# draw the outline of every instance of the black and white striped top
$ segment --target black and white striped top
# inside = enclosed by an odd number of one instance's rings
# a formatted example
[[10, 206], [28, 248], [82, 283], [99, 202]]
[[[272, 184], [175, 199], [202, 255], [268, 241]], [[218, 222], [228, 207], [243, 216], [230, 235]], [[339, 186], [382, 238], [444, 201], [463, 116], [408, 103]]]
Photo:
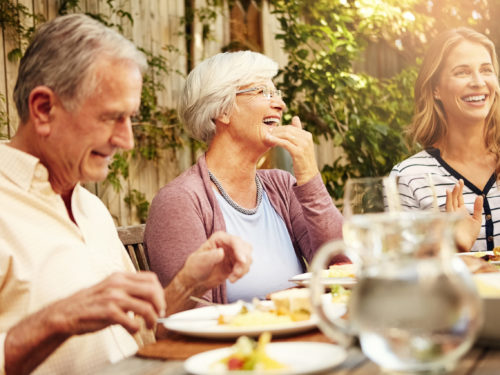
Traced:
[[421, 174], [430, 174], [434, 185], [439, 208], [444, 212], [446, 201], [446, 189], [451, 191], [460, 178], [464, 180], [463, 199], [468, 210], [472, 215], [475, 198], [479, 195], [484, 196], [481, 231], [471, 251], [486, 251], [500, 245], [500, 193], [496, 181], [496, 174], [492, 175], [483, 190], [479, 189], [445, 162], [441, 157], [438, 149], [432, 148], [416, 154], [396, 165], [391, 172], [391, 176], [402, 177], [398, 183], [398, 189], [404, 189], [402, 204], [406, 206], [417, 207], [421, 209], [427, 209], [433, 202], [433, 196], [429, 194], [429, 182]]

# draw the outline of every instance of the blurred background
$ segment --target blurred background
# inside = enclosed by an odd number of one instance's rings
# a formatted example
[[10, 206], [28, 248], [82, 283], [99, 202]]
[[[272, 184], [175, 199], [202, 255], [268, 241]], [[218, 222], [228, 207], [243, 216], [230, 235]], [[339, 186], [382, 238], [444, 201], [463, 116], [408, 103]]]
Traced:
[[[34, 31], [44, 22], [62, 14], [83, 12], [120, 31], [147, 54], [150, 66], [143, 89], [140, 114], [134, 119], [135, 149], [115, 156], [106, 182], [85, 185], [104, 201], [119, 226], [145, 222], [151, 200], [160, 188], [194, 163], [204, 149], [203, 145], [187, 137], [176, 113], [177, 100], [187, 74], [200, 61], [221, 51], [249, 49], [263, 53], [279, 62], [281, 69], [276, 81], [289, 107], [283, 122], [288, 123], [293, 115], [299, 115], [305, 127], [314, 135], [318, 162], [325, 183], [334, 201], [339, 205], [347, 177], [386, 175], [397, 162], [416, 151], [408, 148], [403, 132], [413, 115], [413, 87], [419, 65], [427, 44], [440, 31], [453, 27], [468, 26], [487, 35], [500, 47], [500, 0], [187, 0], [0, 0], [0, 140], [8, 140], [15, 132], [19, 122], [12, 99], [18, 63]], [[283, 150], [273, 149], [261, 159], [261, 168], [279, 167], [291, 171], [291, 160]]]

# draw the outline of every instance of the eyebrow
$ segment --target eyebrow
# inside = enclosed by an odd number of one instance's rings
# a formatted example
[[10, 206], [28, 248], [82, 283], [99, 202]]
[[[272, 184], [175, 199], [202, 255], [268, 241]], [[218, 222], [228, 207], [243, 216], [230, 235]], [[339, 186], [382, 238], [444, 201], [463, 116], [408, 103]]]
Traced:
[[[460, 64], [462, 65], [458, 65], [452, 68], [452, 70], [454, 70], [460, 68], [468, 68], [471, 66], [467, 64]], [[492, 66], [494, 65], [490, 62], [484, 62], [486, 63], [481, 63], [480, 67], [488, 66]]]

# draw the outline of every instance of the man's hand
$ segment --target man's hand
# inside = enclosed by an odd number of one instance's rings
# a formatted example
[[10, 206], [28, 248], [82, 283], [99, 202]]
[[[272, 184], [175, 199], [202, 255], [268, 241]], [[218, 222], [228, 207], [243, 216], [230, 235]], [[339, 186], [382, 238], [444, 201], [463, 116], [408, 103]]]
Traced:
[[282, 126], [271, 128], [266, 136], [266, 141], [271, 146], [281, 146], [289, 152], [293, 160], [294, 173], [297, 181], [297, 185], [303, 185], [319, 173], [315, 156], [313, 139], [311, 133], [303, 129], [300, 120], [298, 116], [294, 116], [291, 121], [291, 125]]
[[141, 325], [127, 312], [132, 312], [143, 317], [148, 327], [152, 328], [155, 324], [158, 316], [164, 316], [166, 305], [162, 288], [156, 275], [150, 272], [142, 272], [137, 274], [131, 273], [114, 273], [98, 284], [50, 304], [38, 312], [28, 316], [12, 327], [7, 333], [5, 341], [5, 368], [7, 373], [20, 374], [26, 374], [32, 371], [67, 339], [74, 335], [94, 332], [115, 324], [120, 324], [131, 333], [137, 332]]
[[61, 300], [50, 306], [53, 315], [58, 318], [60, 331], [72, 335], [96, 331], [114, 324], [120, 324], [132, 334], [138, 331], [139, 323], [127, 312], [132, 312], [143, 317], [148, 328], [153, 328], [158, 317], [164, 315], [166, 308], [162, 287], [156, 275], [151, 272], [142, 272], [138, 273], [114, 273], [96, 285], [78, 292], [65, 299]]
[[464, 182], [461, 178], [458, 183], [454, 187], [452, 191], [446, 190], [446, 212], [455, 212], [462, 213], [467, 216], [458, 223], [455, 231], [456, 235], [455, 238], [458, 249], [462, 252], [466, 251], [470, 251], [480, 232], [482, 221], [482, 216], [483, 196], [477, 196], [474, 203], [474, 210], [471, 216], [464, 204], [463, 193]]

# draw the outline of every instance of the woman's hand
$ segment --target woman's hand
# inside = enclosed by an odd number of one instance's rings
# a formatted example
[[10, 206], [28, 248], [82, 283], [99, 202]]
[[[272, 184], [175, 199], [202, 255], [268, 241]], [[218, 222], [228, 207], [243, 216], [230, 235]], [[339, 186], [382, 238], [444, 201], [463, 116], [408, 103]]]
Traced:
[[481, 228], [482, 220], [482, 215], [483, 197], [478, 195], [474, 203], [474, 211], [471, 216], [464, 204], [463, 193], [464, 182], [461, 178], [458, 183], [454, 187], [452, 191], [446, 190], [446, 212], [454, 212], [463, 213], [467, 217], [458, 223], [456, 230], [456, 243], [459, 251], [469, 251], [472, 247], [478, 236]]
[[302, 129], [301, 123], [298, 116], [294, 116], [290, 125], [281, 126], [269, 129], [269, 132], [266, 136], [266, 142], [271, 146], [281, 146], [289, 152], [293, 160], [294, 172], [297, 181], [297, 185], [303, 185], [319, 173], [315, 157], [314, 145], [311, 133]]

